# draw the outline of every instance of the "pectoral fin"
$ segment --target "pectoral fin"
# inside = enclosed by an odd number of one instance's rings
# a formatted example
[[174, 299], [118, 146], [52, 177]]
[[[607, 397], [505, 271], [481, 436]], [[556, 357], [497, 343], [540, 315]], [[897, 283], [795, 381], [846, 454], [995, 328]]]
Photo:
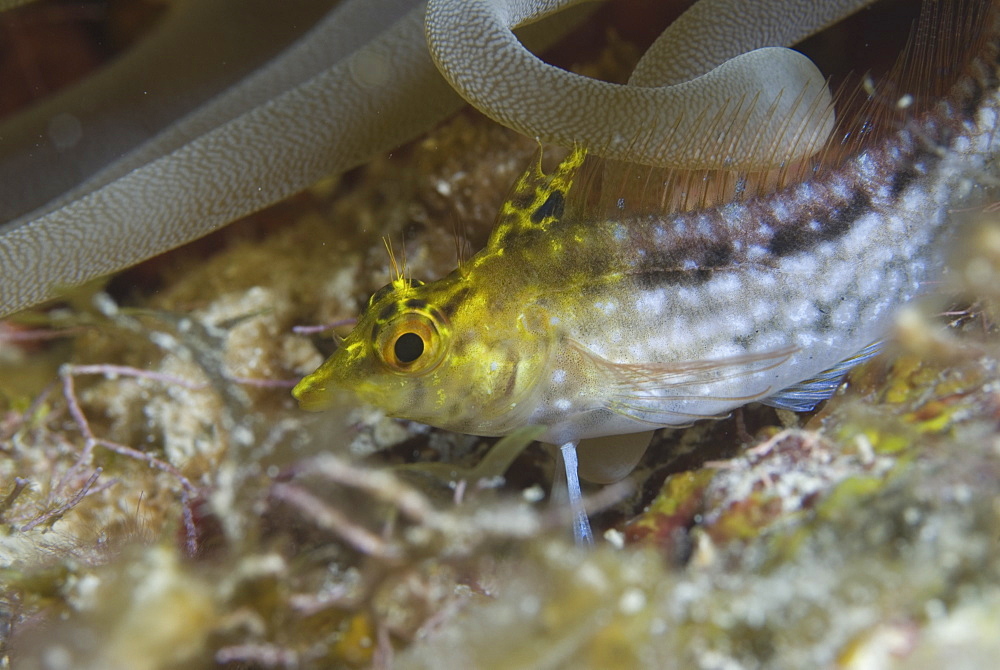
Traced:
[[[770, 351], [713, 359], [664, 363], [638, 364], [615, 363], [593, 353], [578, 343], [572, 343], [594, 368], [602, 371], [607, 379], [606, 408], [620, 415], [654, 426], [682, 426], [704, 418], [716, 418], [726, 413], [717, 411], [720, 400], [732, 406], [760, 400], [771, 395], [773, 389], [763, 381], [753, 384], [740, 384], [741, 380], [775, 368], [787, 361], [798, 349], [792, 346]], [[732, 393], [735, 388], [744, 391], [749, 388], [751, 392], [737, 395]]]

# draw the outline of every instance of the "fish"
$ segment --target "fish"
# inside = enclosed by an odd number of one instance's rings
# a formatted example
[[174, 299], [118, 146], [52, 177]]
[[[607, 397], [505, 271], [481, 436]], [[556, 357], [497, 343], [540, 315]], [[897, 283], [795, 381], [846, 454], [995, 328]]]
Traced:
[[985, 174], [998, 146], [1000, 40], [998, 3], [930, 3], [918, 26], [919, 43], [903, 57], [932, 65], [942, 44], [968, 47], [945, 88], [917, 77], [897, 75], [895, 89], [863, 85], [868, 97], [850, 119], [841, 121], [826, 150], [799, 165], [734, 176], [731, 172], [648, 171], [590, 157], [586, 148], [574, 146], [551, 173], [543, 170], [541, 155], [511, 189], [485, 248], [443, 278], [425, 283], [401, 274], [373, 295], [337, 351], [292, 390], [304, 410], [329, 407], [340, 389], [395, 416], [463, 433], [497, 437], [526, 426], [541, 426], [540, 441], [556, 446], [563, 459], [578, 542], [593, 541], [581, 501], [579, 474], [601, 481], [627, 474], [644, 452], [650, 431], [728, 415], [735, 408], [756, 401], [803, 412], [830, 395], [850, 367], [876, 354], [895, 310], [921, 296], [942, 271], [953, 206], [960, 199], [974, 197], [976, 177]]

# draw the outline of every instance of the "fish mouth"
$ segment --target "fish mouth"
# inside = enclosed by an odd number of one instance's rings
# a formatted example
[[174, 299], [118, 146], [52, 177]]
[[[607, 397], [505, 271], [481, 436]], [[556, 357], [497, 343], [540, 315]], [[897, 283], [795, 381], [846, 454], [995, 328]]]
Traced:
[[322, 411], [330, 408], [333, 403], [333, 394], [325, 382], [318, 379], [316, 373], [305, 376], [292, 390], [292, 394], [298, 402], [301, 409], [307, 411]]

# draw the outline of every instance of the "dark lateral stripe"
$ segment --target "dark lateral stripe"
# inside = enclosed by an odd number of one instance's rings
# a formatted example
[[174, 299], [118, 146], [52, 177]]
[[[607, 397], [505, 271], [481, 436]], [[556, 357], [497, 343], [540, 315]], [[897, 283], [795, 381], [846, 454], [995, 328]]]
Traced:
[[653, 290], [669, 286], [677, 286], [692, 287], [700, 285], [710, 280], [714, 275], [713, 270], [700, 268], [695, 270], [657, 270], [645, 269], [640, 271], [624, 273], [635, 283], [637, 290]]
[[985, 95], [985, 91], [981, 83], [975, 78], [970, 78], [970, 87], [968, 95], [965, 99], [961, 101], [961, 112], [964, 118], [973, 118], [980, 106]]
[[920, 176], [916, 169], [911, 166], [906, 166], [894, 172], [889, 187], [889, 191], [890, 197], [894, 203], [907, 188], [911, 184]]
[[721, 241], [711, 245], [702, 251], [700, 266], [707, 269], [724, 267], [728, 265], [732, 259], [734, 254], [734, 249], [732, 243], [727, 241]]
[[768, 243], [768, 251], [779, 257], [806, 251], [819, 242], [834, 240], [846, 234], [856, 220], [871, 211], [871, 200], [869, 194], [861, 190], [856, 190], [849, 201], [844, 205], [833, 210], [826, 216], [811, 216], [807, 219], [797, 220], [775, 232]]
[[[634, 242], [643, 250], [641, 254], [628, 253], [628, 259], [625, 263], [625, 271], [631, 275], [653, 274], [671, 278], [672, 283], [688, 284], [708, 279], [712, 270], [727, 269], [741, 262], [732, 240], [715, 239], [707, 241], [703, 238], [694, 239], [680, 237], [664, 245], [656, 245], [644, 239]], [[587, 266], [595, 275], [620, 271], [623, 265], [612, 256], [598, 251], [587, 257]]]

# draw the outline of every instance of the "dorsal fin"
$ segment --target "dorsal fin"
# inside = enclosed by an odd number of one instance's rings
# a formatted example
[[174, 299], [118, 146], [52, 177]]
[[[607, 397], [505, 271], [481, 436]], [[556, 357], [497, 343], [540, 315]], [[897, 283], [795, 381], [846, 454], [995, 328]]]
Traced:
[[[568, 218], [601, 219], [661, 215], [702, 209], [769, 194], [841, 166], [844, 161], [899, 130], [908, 120], [928, 111], [952, 87], [982, 43], [988, 0], [924, 0], [918, 18], [912, 22], [907, 38], [890, 68], [881, 68], [881, 74], [849, 72], [836, 74], [837, 88], [833, 98], [836, 111], [835, 129], [821, 150], [808, 159], [753, 171], [729, 169], [723, 160], [711, 169], [653, 168], [589, 155], [575, 176], [576, 186], [563, 203]], [[725, 119], [707, 118], [700, 125], [706, 135], [725, 123]], [[773, 156], [760, 156], [760, 165], [774, 164]], [[829, 115], [831, 109], [811, 109], [808, 114]], [[874, 21], [863, 11], [856, 21]], [[637, 137], [633, 142], [640, 145], [647, 139]], [[685, 141], [696, 143], [699, 137], [689, 137]], [[803, 137], [793, 140], [805, 142], [812, 138]], [[788, 128], [789, 133], [799, 132], [799, 128]], [[897, 23], [910, 20], [896, 18]]]
[[583, 147], [574, 147], [551, 173], [545, 173], [542, 166], [542, 149], [540, 145], [532, 164], [515, 183], [498, 214], [496, 223], [486, 249], [497, 252], [517, 236], [546, 231], [556, 221], [562, 219], [565, 203], [580, 167], [584, 161], [586, 153]]

